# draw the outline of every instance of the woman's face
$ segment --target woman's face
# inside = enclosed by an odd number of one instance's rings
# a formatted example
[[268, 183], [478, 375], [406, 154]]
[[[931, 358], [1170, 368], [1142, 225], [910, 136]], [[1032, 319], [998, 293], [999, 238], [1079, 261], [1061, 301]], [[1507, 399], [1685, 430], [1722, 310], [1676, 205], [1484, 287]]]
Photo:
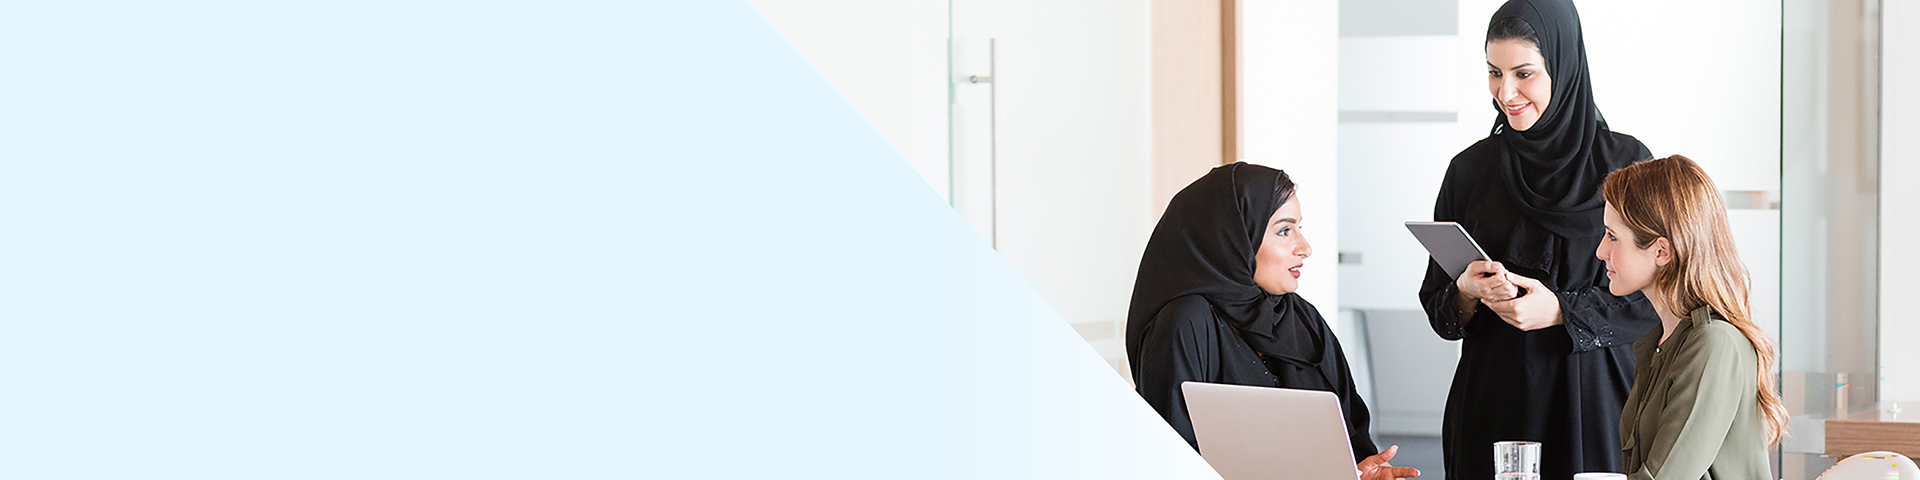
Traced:
[[1644, 249], [1638, 248], [1632, 232], [1626, 225], [1613, 205], [1608, 203], [1603, 211], [1605, 233], [1596, 251], [1596, 257], [1605, 262], [1607, 275], [1610, 280], [1609, 291], [1616, 296], [1623, 296], [1652, 287], [1654, 273], [1669, 262], [1668, 242], [1662, 237]]
[[1286, 294], [1298, 290], [1300, 271], [1304, 261], [1312, 252], [1311, 246], [1299, 229], [1301, 219], [1298, 193], [1296, 192], [1269, 218], [1266, 232], [1259, 244], [1255, 259], [1254, 281], [1261, 289], [1272, 294]]
[[1486, 61], [1488, 65], [1488, 87], [1493, 97], [1501, 106], [1508, 123], [1514, 130], [1526, 131], [1534, 125], [1548, 106], [1552, 92], [1550, 79], [1547, 73], [1544, 59], [1536, 46], [1529, 42], [1514, 40], [1500, 40], [1486, 43]]

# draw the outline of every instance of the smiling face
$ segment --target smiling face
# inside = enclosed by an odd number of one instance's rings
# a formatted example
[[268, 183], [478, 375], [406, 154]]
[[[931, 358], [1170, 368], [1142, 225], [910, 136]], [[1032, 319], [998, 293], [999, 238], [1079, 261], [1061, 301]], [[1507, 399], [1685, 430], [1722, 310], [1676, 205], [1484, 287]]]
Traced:
[[1493, 98], [1500, 105], [1509, 125], [1514, 129], [1524, 131], [1532, 127], [1539, 119], [1549, 104], [1552, 92], [1551, 81], [1545, 67], [1546, 63], [1538, 48], [1533, 43], [1519, 40], [1497, 40], [1486, 43], [1486, 59], [1488, 71], [1488, 87]]
[[1276, 210], [1268, 221], [1266, 233], [1261, 240], [1256, 253], [1254, 277], [1255, 283], [1265, 291], [1272, 294], [1286, 294], [1298, 290], [1300, 271], [1304, 261], [1312, 252], [1311, 246], [1300, 230], [1301, 212], [1299, 202], [1299, 193], [1294, 193], [1281, 207]]
[[1608, 203], [1604, 210], [1605, 233], [1596, 251], [1596, 257], [1604, 261], [1607, 269], [1606, 273], [1610, 281], [1609, 291], [1617, 297], [1652, 288], [1654, 275], [1658, 268], [1665, 266], [1671, 259], [1667, 238], [1659, 238], [1643, 249], [1638, 247], [1633, 233], [1612, 204]]

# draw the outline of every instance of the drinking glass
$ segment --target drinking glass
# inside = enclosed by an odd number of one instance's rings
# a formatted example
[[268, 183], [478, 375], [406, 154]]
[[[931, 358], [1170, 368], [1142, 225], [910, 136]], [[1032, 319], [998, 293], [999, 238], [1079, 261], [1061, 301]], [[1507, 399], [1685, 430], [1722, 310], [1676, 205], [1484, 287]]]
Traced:
[[1494, 463], [1497, 480], [1539, 480], [1539, 462], [1541, 443], [1529, 441], [1503, 441], [1494, 443]]

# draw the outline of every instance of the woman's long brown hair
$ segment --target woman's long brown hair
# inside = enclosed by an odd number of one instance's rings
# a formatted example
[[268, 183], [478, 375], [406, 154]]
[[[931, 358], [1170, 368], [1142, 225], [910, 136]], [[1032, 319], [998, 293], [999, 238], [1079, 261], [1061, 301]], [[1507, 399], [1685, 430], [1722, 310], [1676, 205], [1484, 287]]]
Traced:
[[1774, 386], [1775, 347], [1750, 316], [1748, 272], [1737, 253], [1720, 193], [1701, 167], [1684, 156], [1675, 155], [1641, 162], [1609, 174], [1601, 190], [1604, 198], [1631, 231], [1637, 248], [1648, 248], [1659, 238], [1665, 237], [1671, 243], [1672, 260], [1654, 273], [1653, 288], [1666, 303], [1660, 306], [1671, 314], [1681, 315], [1705, 305], [1731, 323], [1751, 342], [1758, 356], [1757, 383], [1759, 408], [1768, 425], [1768, 445], [1776, 445], [1784, 435], [1789, 416]]

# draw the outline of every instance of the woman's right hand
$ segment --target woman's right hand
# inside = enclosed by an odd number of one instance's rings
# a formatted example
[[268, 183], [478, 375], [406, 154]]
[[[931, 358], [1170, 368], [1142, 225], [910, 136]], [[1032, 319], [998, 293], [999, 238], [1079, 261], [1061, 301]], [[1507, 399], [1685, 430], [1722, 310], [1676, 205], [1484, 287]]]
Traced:
[[1421, 474], [1418, 469], [1402, 467], [1395, 467], [1387, 462], [1397, 454], [1397, 445], [1391, 447], [1385, 451], [1357, 462], [1356, 468], [1359, 477], [1363, 480], [1392, 480], [1417, 477]]
[[1500, 263], [1491, 261], [1477, 261], [1470, 264], [1467, 269], [1456, 281], [1456, 287], [1465, 300], [1484, 302], [1496, 302], [1510, 300], [1519, 295], [1519, 289], [1508, 277], [1507, 272]]

